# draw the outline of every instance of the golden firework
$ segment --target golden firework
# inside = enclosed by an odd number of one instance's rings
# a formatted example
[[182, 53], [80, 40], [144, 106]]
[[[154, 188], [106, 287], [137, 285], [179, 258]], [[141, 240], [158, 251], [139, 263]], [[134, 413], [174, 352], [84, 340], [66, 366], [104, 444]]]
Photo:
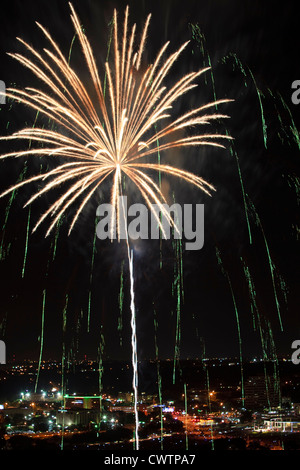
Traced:
[[[57, 124], [58, 131], [35, 127], [26, 128], [0, 139], [5, 140], [24, 139], [37, 142], [40, 147], [7, 153], [0, 158], [28, 156], [60, 157], [54, 169], [22, 181], [2, 193], [1, 197], [26, 184], [40, 180], [45, 181], [43, 187], [33, 194], [26, 204], [27, 205], [49, 191], [66, 183], [70, 185], [40, 217], [33, 231], [48, 217], [52, 218], [46, 234], [48, 235], [60, 218], [73, 203], [80, 201], [69, 228], [69, 234], [84, 207], [103, 182], [110, 176], [112, 180], [111, 201], [119, 234], [119, 196], [121, 192], [121, 176], [126, 175], [136, 186], [151, 209], [152, 203], [156, 203], [169, 222], [174, 225], [170, 215], [164, 208], [165, 199], [159, 186], [151, 176], [152, 171], [175, 176], [194, 185], [209, 194], [214, 190], [213, 186], [199, 176], [171, 165], [145, 161], [145, 157], [153, 157], [157, 152], [157, 141], [161, 152], [180, 147], [208, 145], [224, 147], [218, 140], [231, 138], [226, 135], [197, 133], [193, 135], [178, 137], [188, 128], [197, 127], [228, 116], [217, 113], [207, 114], [208, 110], [229, 99], [214, 101], [187, 112], [172, 121], [171, 112], [173, 103], [196, 86], [195, 80], [209, 68], [186, 74], [168, 89], [164, 84], [164, 80], [188, 43], [183, 44], [178, 50], [164, 59], [169, 42], [162, 47], [153, 63], [145, 68], [141, 66], [151, 14], [147, 17], [139, 43], [135, 47], [136, 24], [130, 30], [128, 21], [129, 7], [125, 11], [122, 34], [119, 34], [116, 9], [114, 13], [113, 34], [113, 61], [104, 65], [110, 99], [105, 100], [104, 90], [91, 46], [81, 27], [79, 19], [70, 3], [72, 21], [85, 59], [96, 99], [92, 99], [78, 75], [73, 69], [48, 31], [37, 23], [52, 48], [43, 50], [43, 55], [23, 40], [18, 38], [32, 56], [32, 60], [18, 53], [9, 54], [43, 81], [49, 91], [28, 87], [24, 90], [8, 87], [7, 96], [32, 108]], [[161, 223], [155, 211], [154, 215], [162, 228]], [[156, 126], [160, 120], [160, 129]]]

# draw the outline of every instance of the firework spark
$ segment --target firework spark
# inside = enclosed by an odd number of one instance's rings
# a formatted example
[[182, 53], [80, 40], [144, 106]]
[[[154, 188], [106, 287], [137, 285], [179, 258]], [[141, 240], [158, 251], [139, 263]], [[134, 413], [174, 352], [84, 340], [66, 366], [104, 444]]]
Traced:
[[[40, 217], [33, 229], [34, 232], [47, 217], [51, 219], [46, 233], [47, 237], [70, 207], [76, 203], [76, 211], [69, 228], [69, 234], [89, 200], [107, 178], [112, 178], [111, 201], [113, 207], [112, 238], [115, 224], [120, 236], [120, 196], [122, 192], [121, 177], [125, 176], [134, 183], [153, 213], [163, 233], [164, 229], [160, 219], [153, 207], [153, 203], [157, 204], [162, 214], [176, 230], [176, 225], [169, 213], [164, 207], [165, 199], [160, 187], [151, 175], [156, 172], [177, 177], [199, 188], [209, 195], [215, 190], [212, 185], [199, 176], [171, 165], [150, 162], [152, 157], [157, 153], [157, 142], [161, 152], [176, 148], [206, 145], [224, 147], [219, 139], [231, 139], [228, 135], [196, 133], [185, 137], [182, 133], [188, 128], [198, 127], [229, 116], [217, 113], [206, 114], [211, 108], [231, 100], [218, 100], [189, 111], [172, 120], [171, 113], [174, 102], [196, 86], [195, 80], [209, 68], [186, 74], [168, 89], [164, 82], [172, 67], [188, 43], [184, 43], [178, 50], [164, 59], [169, 42], [162, 47], [153, 63], [145, 68], [141, 66], [151, 14], [147, 17], [140, 40], [136, 46], [136, 26], [129, 28], [129, 7], [126, 8], [122, 34], [119, 35], [116, 9], [114, 13], [113, 36], [113, 61], [105, 63], [105, 82], [108, 86], [109, 98], [106, 103], [104, 90], [91, 46], [81, 27], [79, 19], [70, 3], [71, 17], [87, 66], [96, 99], [92, 97], [47, 30], [37, 23], [49, 43], [51, 50], [45, 49], [43, 55], [23, 40], [18, 38], [32, 56], [32, 60], [16, 52], [10, 55], [30, 70], [46, 85], [48, 92], [30, 86], [23, 90], [12, 88], [6, 89], [6, 96], [28, 106], [52, 121], [59, 130], [35, 127], [25, 128], [0, 140], [25, 140], [38, 143], [38, 147], [4, 154], [0, 158], [32, 156], [54, 158], [57, 163], [54, 169], [21, 181], [2, 193], [0, 198], [27, 184], [41, 180], [46, 183], [32, 195], [25, 205], [30, 204], [44, 194], [65, 184], [70, 185]], [[136, 427], [136, 448], [138, 449], [137, 377], [137, 353], [133, 277], [133, 255], [130, 251], [127, 232], [127, 242], [131, 284], [131, 316], [135, 403]]]
[[[154, 62], [143, 71], [141, 65], [151, 14], [146, 20], [140, 41], [135, 51], [136, 25], [129, 31], [128, 19], [129, 9], [126, 8], [122, 34], [120, 43], [116, 9], [114, 13], [114, 24], [113, 33], [114, 51], [112, 64], [106, 62], [105, 67], [110, 100], [105, 101], [104, 91], [90, 43], [82, 30], [78, 16], [70, 4], [72, 21], [80, 43], [97, 99], [93, 100], [79, 77], [71, 67], [58, 46], [43, 25], [37, 24], [49, 42], [52, 50], [44, 49], [44, 56], [22, 39], [17, 38], [33, 56], [32, 60], [18, 53], [9, 54], [42, 80], [51, 93], [31, 87], [24, 89], [8, 88], [6, 92], [7, 97], [21, 102], [52, 120], [62, 131], [39, 128], [25, 128], [0, 140], [25, 140], [38, 143], [40, 147], [3, 154], [0, 158], [38, 156], [56, 157], [57, 165], [53, 170], [26, 179], [3, 192], [1, 197], [26, 184], [40, 180], [45, 181], [44, 186], [33, 194], [26, 204], [30, 204], [45, 193], [66, 183], [71, 184], [40, 217], [33, 231], [48, 217], [52, 218], [45, 236], [51, 232], [62, 216], [73, 203], [77, 203], [75, 214], [69, 228], [70, 233], [88, 201], [106, 179], [112, 177], [111, 201], [118, 235], [120, 227], [119, 195], [121, 191], [121, 175], [126, 175], [135, 185], [151, 209], [155, 202], [169, 222], [174, 226], [171, 216], [164, 208], [165, 199], [154, 178], [147, 173], [158, 172], [174, 176], [194, 185], [210, 195], [215, 188], [201, 177], [170, 165], [148, 162], [144, 158], [157, 154], [157, 142], [160, 141], [160, 152], [178, 147], [209, 145], [224, 147], [218, 140], [231, 138], [227, 135], [200, 134], [178, 137], [178, 131], [183, 132], [186, 128], [197, 127], [228, 116], [220, 114], [206, 114], [209, 109], [230, 100], [219, 100], [191, 110], [169, 122], [171, 109], [174, 102], [196, 86], [195, 80], [209, 68], [186, 74], [169, 89], [163, 83], [171, 68], [187, 45], [183, 44], [176, 52], [163, 59], [169, 42], [161, 48]], [[157, 131], [157, 122], [168, 122]], [[160, 218], [154, 213], [158, 223], [163, 231]]]

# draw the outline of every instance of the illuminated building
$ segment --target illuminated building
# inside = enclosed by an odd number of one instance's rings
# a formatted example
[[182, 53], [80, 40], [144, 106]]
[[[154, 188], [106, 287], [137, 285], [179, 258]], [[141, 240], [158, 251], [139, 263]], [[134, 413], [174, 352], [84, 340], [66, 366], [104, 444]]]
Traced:
[[271, 417], [267, 419], [264, 419], [263, 424], [257, 425], [254, 426], [254, 431], [269, 432], [281, 432], [285, 433], [292, 432], [300, 432], [300, 421], [295, 419], [294, 417], [285, 417], [277, 416], [275, 417]]
[[92, 409], [96, 408], [99, 409], [99, 400], [102, 398], [99, 396], [85, 396], [69, 395], [65, 395], [64, 398], [64, 408], [67, 409]]
[[80, 425], [84, 426], [88, 426], [90, 422], [95, 422], [93, 423], [99, 424], [100, 420], [100, 412], [96, 410], [80, 409], [76, 410], [64, 409], [59, 409], [56, 414], [56, 424], [60, 426], [64, 426], [66, 427], [74, 425], [76, 426]]

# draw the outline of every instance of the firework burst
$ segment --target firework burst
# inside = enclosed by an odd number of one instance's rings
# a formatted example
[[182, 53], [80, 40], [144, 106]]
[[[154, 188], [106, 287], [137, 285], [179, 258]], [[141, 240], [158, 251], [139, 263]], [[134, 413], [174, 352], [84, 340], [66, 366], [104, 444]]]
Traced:
[[[176, 148], [207, 145], [223, 147], [219, 140], [231, 138], [226, 135], [197, 133], [192, 135], [179, 137], [188, 128], [201, 126], [227, 116], [217, 113], [207, 114], [214, 106], [231, 100], [218, 100], [189, 111], [173, 120], [170, 115], [174, 102], [196, 86], [195, 81], [207, 68], [186, 74], [168, 89], [164, 84], [164, 80], [188, 43], [183, 44], [177, 51], [165, 58], [168, 42], [160, 50], [153, 63], [146, 68], [141, 66], [151, 14], [146, 20], [140, 40], [136, 46], [136, 25], [130, 29], [128, 21], [129, 9], [126, 8], [121, 35], [118, 28], [117, 14], [114, 10], [113, 37], [113, 60], [105, 65], [106, 81], [108, 85], [109, 99], [105, 100], [105, 93], [91, 46], [81, 27], [79, 18], [70, 4], [72, 22], [84, 56], [96, 98], [92, 99], [86, 88], [47, 30], [37, 23], [51, 47], [43, 51], [43, 55], [23, 40], [18, 38], [31, 55], [31, 59], [17, 53], [9, 54], [30, 70], [45, 84], [49, 92], [30, 87], [23, 89], [7, 88], [7, 97], [26, 105], [53, 121], [60, 130], [49, 130], [37, 127], [26, 128], [0, 139], [5, 140], [26, 140], [37, 143], [38, 147], [4, 154], [0, 158], [31, 156], [54, 158], [57, 163], [54, 169], [26, 179], [3, 192], [1, 197], [24, 185], [40, 180], [45, 184], [31, 196], [26, 206], [44, 194], [67, 183], [68, 187], [40, 217], [33, 229], [34, 232], [45, 219], [51, 218], [46, 235], [50, 233], [62, 216], [73, 203], [77, 204], [75, 214], [69, 226], [69, 234], [86, 204], [105, 180], [111, 178], [111, 202], [114, 209], [112, 228], [116, 222], [118, 236], [120, 229], [120, 217], [119, 196], [122, 192], [121, 177], [126, 176], [133, 182], [151, 209], [154, 202], [170, 223], [176, 227], [169, 213], [164, 209], [165, 197], [152, 175], [158, 172], [178, 177], [210, 194], [215, 188], [201, 177], [172, 165], [167, 165], [151, 161], [157, 152], [157, 141], [161, 152]], [[160, 219], [154, 211], [157, 221], [163, 231]]]

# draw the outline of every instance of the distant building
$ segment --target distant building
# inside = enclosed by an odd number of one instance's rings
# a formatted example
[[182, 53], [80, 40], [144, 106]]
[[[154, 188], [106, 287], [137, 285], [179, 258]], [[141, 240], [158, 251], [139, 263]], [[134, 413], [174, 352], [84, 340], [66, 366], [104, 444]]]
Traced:
[[109, 407], [109, 411], [112, 412], [119, 412], [130, 413], [134, 413], [134, 407], [129, 405], [125, 405], [127, 404], [123, 405], [117, 405], [115, 406], [113, 405]]
[[265, 377], [264, 375], [250, 376], [245, 383], [244, 389], [245, 399], [245, 408], [255, 410], [267, 408], [277, 408], [280, 404], [280, 391], [278, 385], [275, 380], [273, 376]]
[[[144, 392], [142, 392], [139, 397], [140, 404], [141, 403], [151, 405], [155, 404], [157, 400], [157, 395], [155, 394], [147, 394]], [[124, 402], [124, 403], [133, 405], [134, 401], [134, 397], [132, 392], [119, 392], [118, 395], [118, 402]]]
[[118, 392], [118, 400], [129, 404], [133, 403], [133, 393], [127, 392]]
[[88, 426], [90, 422], [95, 422], [93, 423], [99, 424], [101, 416], [100, 412], [95, 410], [81, 409], [75, 410], [65, 409], [61, 409], [56, 412], [56, 424], [62, 426], [70, 426], [74, 425], [76, 426], [80, 425], [84, 426]]
[[208, 400], [208, 390], [202, 390], [198, 389], [196, 390], [190, 390], [188, 393], [188, 400], [194, 402], [196, 402], [200, 404], [207, 404]]
[[19, 415], [25, 417], [26, 417], [32, 413], [32, 409], [31, 408], [13, 407], [7, 407], [5, 408], [0, 410], [0, 414], [4, 417], [8, 417], [10, 418]]
[[99, 396], [89, 396], [65, 395], [64, 400], [64, 408], [69, 409], [95, 409], [99, 410], [100, 408], [100, 404], [99, 402], [101, 397]]

